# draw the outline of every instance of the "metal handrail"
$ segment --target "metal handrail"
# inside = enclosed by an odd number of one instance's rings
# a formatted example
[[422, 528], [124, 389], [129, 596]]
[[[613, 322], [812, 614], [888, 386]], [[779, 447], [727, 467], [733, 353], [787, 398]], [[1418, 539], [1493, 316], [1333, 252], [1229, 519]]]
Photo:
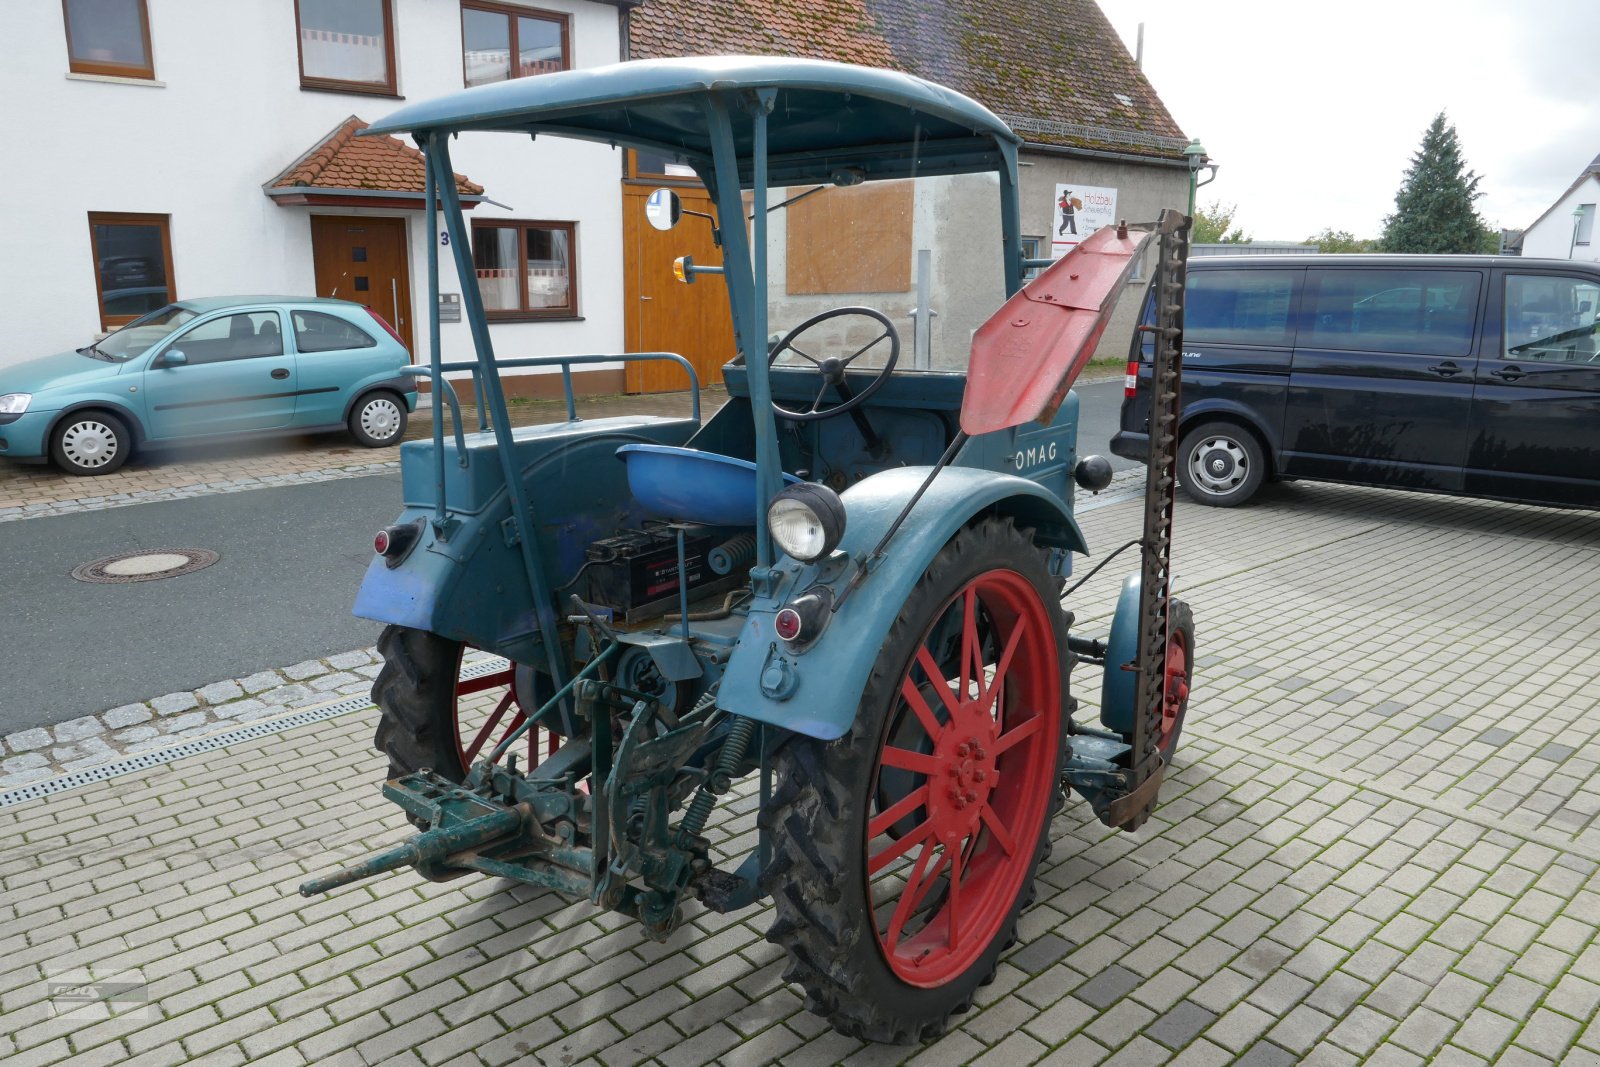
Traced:
[[[570, 371], [571, 367], [619, 362], [670, 361], [679, 364], [689, 377], [692, 399], [692, 416], [697, 423], [701, 420], [700, 385], [695, 368], [684, 356], [668, 352], [646, 352], [642, 353], [563, 355], [525, 357], [495, 360], [495, 369], [541, 366], [558, 366], [562, 368], [564, 391], [569, 421], [578, 421]], [[478, 361], [456, 361], [439, 364], [439, 371], [466, 371], [471, 373], [476, 385], [481, 369]], [[402, 373], [432, 377], [434, 368], [424, 365], [414, 365], [403, 368]]]
[[[436, 479], [435, 528], [444, 527], [448, 510], [445, 487], [442, 428], [439, 424], [439, 398], [449, 405], [459, 466], [465, 470], [470, 464], [465, 444], [460, 404], [455, 392], [442, 379], [446, 371], [466, 371], [471, 373], [475, 394], [482, 398], [481, 366], [476, 360], [404, 366], [400, 373], [429, 380], [433, 397]], [[537, 366], [560, 366], [562, 374], [568, 422], [578, 421], [571, 371], [572, 366], [619, 362], [668, 361], [679, 364], [689, 377], [692, 397], [692, 416], [697, 425], [701, 420], [700, 385], [697, 372], [689, 361], [677, 353], [650, 352], [648, 353], [594, 354], [523, 357], [496, 360], [495, 369]], [[484, 405], [479, 401], [479, 432], [486, 430]], [[518, 487], [508, 486], [508, 491], [516, 492]]]

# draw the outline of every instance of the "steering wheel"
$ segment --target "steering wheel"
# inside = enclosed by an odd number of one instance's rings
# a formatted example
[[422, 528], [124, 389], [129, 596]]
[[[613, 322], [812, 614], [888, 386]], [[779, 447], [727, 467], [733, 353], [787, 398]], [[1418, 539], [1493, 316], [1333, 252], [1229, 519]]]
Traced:
[[[809, 318], [786, 333], [769, 352], [769, 367], [787, 350], [791, 350], [815, 366], [823, 381], [809, 409], [797, 410], [783, 406], [774, 399], [772, 406], [779, 417], [798, 422], [818, 421], [854, 411], [884, 385], [896, 365], [900, 349], [900, 338], [890, 320], [881, 311], [863, 306], [848, 306], [831, 309]], [[851, 315], [865, 316], [882, 325], [882, 333], [844, 358], [830, 357], [817, 359], [794, 345], [795, 339], [812, 327], [831, 319]], [[888, 358], [875, 377], [857, 394], [847, 383], [845, 372], [851, 362], [886, 339], [890, 342]], [[831, 385], [844, 400], [839, 404], [825, 409], [820, 407]]]

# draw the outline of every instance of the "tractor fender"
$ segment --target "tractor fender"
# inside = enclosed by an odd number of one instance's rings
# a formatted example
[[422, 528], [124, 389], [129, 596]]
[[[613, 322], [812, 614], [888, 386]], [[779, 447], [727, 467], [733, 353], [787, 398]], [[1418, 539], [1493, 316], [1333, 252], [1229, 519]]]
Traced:
[[1139, 574], [1132, 574], [1125, 578], [1117, 603], [1107, 642], [1102, 681], [1101, 720], [1106, 729], [1126, 734], [1133, 733], [1135, 722], [1137, 673], [1123, 669], [1123, 665], [1135, 660], [1138, 653], [1138, 629], [1142, 581]]
[[943, 546], [963, 527], [980, 515], [994, 513], [1013, 517], [1019, 526], [1033, 527], [1042, 546], [1087, 552], [1085, 540], [1068, 507], [1045, 487], [1027, 479], [974, 468], [951, 467], [941, 470], [863, 581], [847, 595], [820, 635], [801, 652], [777, 638], [773, 618], [789, 599], [821, 583], [841, 595], [932, 468], [904, 467], [868, 477], [842, 493], [847, 527], [835, 555], [814, 565], [783, 558], [776, 567], [772, 595], [755, 597], [719, 688], [718, 704], [731, 712], [823, 740], [836, 740], [849, 730], [876, 659], [904, 601]]

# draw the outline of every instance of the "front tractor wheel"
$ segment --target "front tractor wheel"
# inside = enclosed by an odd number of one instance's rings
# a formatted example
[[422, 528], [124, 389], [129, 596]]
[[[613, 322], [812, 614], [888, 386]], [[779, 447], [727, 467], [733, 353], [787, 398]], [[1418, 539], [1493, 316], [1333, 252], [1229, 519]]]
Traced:
[[[389, 778], [429, 768], [454, 781], [462, 781], [474, 762], [484, 757], [539, 707], [550, 691], [545, 676], [507, 662], [463, 665], [468, 646], [432, 633], [395, 625], [385, 627], [377, 645], [384, 663], [371, 692], [381, 716], [374, 740], [375, 748], [389, 759]], [[525, 767], [538, 763], [541, 729], [530, 729], [513, 749], [525, 757]], [[546, 750], [558, 743], [553, 735], [544, 734]]]
[[775, 848], [762, 882], [775, 901], [776, 917], [767, 938], [786, 949], [792, 963], [785, 976], [805, 988], [808, 1006], [843, 1032], [877, 1041], [914, 1042], [943, 1031], [951, 1015], [969, 1008], [977, 989], [992, 978], [999, 955], [1013, 941], [1017, 916], [1032, 899], [1035, 869], [1048, 847], [1048, 818], [1056, 810], [1064, 746], [1066, 625], [1042, 551], [1007, 521], [986, 520], [963, 530], [944, 547], [908, 598], [889, 633], [849, 734], [831, 743], [797, 736], [777, 755], [774, 799], [761, 817]]

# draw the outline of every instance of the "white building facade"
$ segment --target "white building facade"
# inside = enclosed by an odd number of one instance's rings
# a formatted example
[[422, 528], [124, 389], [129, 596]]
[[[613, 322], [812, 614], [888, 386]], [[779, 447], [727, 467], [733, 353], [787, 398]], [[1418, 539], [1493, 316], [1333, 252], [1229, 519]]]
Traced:
[[[480, 82], [613, 63], [623, 57], [622, 4], [568, 0], [157, 0], [24, 0], [0, 10], [0, 24], [14, 45], [0, 71], [5, 166], [0, 171], [0, 286], [8, 328], [0, 366], [83, 345], [96, 334], [176, 298], [236, 294], [336, 295], [380, 309], [424, 361], [427, 349], [427, 241], [440, 241], [441, 292], [459, 295], [462, 285], [441, 234], [426, 233], [420, 161], [392, 146], [381, 159], [366, 144], [333, 160], [326, 140], [353, 116], [370, 123], [404, 105]], [[470, 212], [479, 285], [496, 308], [491, 335], [499, 357], [622, 351], [620, 153], [603, 145], [476, 134], [452, 142], [453, 168], [482, 189]], [[465, 322], [445, 322], [440, 343], [445, 359], [472, 358]], [[314, 175], [304, 188], [268, 188], [295, 173]]]
[[1600, 201], [1600, 156], [1597, 156], [1573, 184], [1543, 215], [1523, 232], [1520, 254], [1525, 257], [1600, 261], [1600, 233], [1596, 233], [1596, 211]]

